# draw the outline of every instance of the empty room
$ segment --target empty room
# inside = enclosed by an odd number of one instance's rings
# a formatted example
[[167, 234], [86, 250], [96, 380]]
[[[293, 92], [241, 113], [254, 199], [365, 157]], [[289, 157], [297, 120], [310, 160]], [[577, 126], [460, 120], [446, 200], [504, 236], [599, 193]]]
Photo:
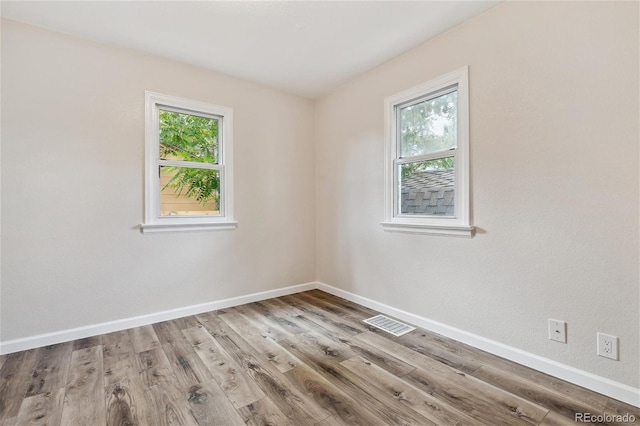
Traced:
[[640, 425], [640, 1], [25, 1], [0, 1], [0, 425], [318, 425]]

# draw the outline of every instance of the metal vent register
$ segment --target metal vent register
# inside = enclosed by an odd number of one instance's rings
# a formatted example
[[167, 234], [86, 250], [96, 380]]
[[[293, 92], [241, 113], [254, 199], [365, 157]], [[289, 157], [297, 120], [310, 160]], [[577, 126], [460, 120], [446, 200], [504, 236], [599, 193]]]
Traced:
[[377, 315], [373, 317], [362, 321], [363, 322], [387, 332], [395, 336], [401, 336], [411, 331], [415, 330], [415, 327], [410, 326], [390, 318], [383, 315]]

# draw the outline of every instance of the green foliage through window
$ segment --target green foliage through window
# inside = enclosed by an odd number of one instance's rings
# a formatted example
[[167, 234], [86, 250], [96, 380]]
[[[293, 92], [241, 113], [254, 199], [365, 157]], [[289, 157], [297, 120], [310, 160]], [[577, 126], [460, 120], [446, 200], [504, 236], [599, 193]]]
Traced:
[[[219, 123], [218, 119], [160, 110], [160, 158], [165, 159], [201, 163], [218, 164], [218, 147]], [[163, 170], [173, 175], [163, 189], [170, 187], [176, 190], [177, 194], [196, 199], [202, 205], [212, 200], [218, 205], [219, 201], [220, 178], [218, 170], [196, 168], [163, 166]]]
[[400, 108], [400, 156], [404, 158], [457, 148], [457, 92], [454, 91], [432, 99], [408, 106]]
[[[434, 98], [411, 105], [399, 108], [400, 146], [401, 158], [407, 158], [451, 150], [456, 148], [457, 144], [457, 90]], [[426, 161], [403, 164], [401, 168], [401, 176], [404, 180], [418, 171], [454, 169], [454, 161], [452, 156]]]

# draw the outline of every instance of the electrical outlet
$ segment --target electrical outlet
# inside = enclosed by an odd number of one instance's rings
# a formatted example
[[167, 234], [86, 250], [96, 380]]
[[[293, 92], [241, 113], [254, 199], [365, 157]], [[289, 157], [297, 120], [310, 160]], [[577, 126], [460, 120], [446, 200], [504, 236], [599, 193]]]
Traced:
[[563, 343], [567, 343], [566, 332], [566, 324], [564, 321], [549, 319], [549, 339], [555, 341]]
[[597, 332], [597, 355], [615, 360], [618, 360], [618, 337]]

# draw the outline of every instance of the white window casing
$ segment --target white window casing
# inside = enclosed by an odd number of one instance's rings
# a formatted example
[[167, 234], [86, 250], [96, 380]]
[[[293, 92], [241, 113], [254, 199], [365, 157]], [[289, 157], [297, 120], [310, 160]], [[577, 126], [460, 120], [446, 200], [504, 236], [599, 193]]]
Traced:
[[[228, 230], [237, 228], [237, 223], [234, 219], [233, 186], [233, 112], [231, 108], [155, 93], [147, 91], [145, 95], [145, 200], [144, 221], [141, 225], [142, 233], [174, 232], [220, 230]], [[184, 167], [217, 170], [219, 174], [219, 215], [194, 215], [162, 216], [160, 209], [160, 179], [159, 174], [160, 166]], [[218, 162], [214, 164], [160, 159], [160, 149], [159, 114], [161, 110], [204, 117], [218, 120]]]
[[[423, 234], [456, 236], [471, 238], [474, 234], [474, 228], [470, 221], [469, 156], [469, 108], [468, 67], [465, 67], [386, 98], [384, 102], [385, 148], [384, 203], [384, 221], [380, 223], [385, 231]], [[400, 154], [400, 133], [398, 124], [400, 107], [406, 107], [457, 90], [457, 140], [456, 147], [448, 150], [403, 158]], [[453, 156], [454, 166], [454, 215], [401, 214], [399, 206], [400, 200], [399, 168], [402, 164], [438, 159]]]

